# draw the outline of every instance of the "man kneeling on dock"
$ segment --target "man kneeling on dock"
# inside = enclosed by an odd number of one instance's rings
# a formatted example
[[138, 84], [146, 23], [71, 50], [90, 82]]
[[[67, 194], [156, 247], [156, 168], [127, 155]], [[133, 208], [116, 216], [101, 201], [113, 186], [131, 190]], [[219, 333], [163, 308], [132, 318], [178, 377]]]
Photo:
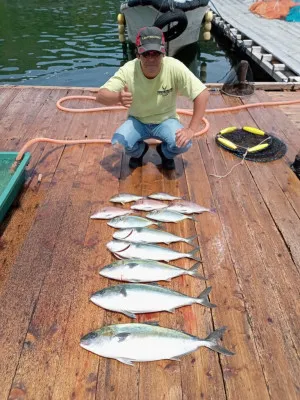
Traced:
[[[95, 100], [107, 106], [121, 104], [128, 109], [128, 119], [117, 129], [112, 138], [112, 145], [118, 143], [124, 146], [126, 154], [130, 156], [129, 166], [134, 169], [142, 165], [143, 158], [149, 147], [145, 140], [154, 137], [162, 142], [156, 146], [157, 151], [161, 158], [163, 168], [170, 170], [175, 169], [174, 157], [187, 151], [192, 145], [192, 137], [199, 129], [205, 110], [209, 94], [204, 84], [182, 63], [174, 58], [165, 56], [165, 42], [163, 33], [158, 27], [145, 27], [139, 30], [136, 38], [137, 58], [128, 62], [115, 73], [100, 89]], [[184, 127], [179, 121], [176, 112], [176, 98], [178, 94], [186, 96], [193, 101], [193, 115], [188, 127]]]

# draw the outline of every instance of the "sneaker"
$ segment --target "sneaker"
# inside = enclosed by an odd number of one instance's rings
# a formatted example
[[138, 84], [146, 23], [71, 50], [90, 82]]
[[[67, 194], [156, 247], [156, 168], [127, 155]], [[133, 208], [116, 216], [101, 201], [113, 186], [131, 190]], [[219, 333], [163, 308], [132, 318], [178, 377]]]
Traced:
[[147, 151], [148, 151], [149, 147], [149, 146], [146, 142], [145, 144], [145, 148], [143, 152], [140, 157], [131, 157], [129, 161], [129, 167], [133, 169], [137, 169], [135, 168], [142, 166], [143, 158]]
[[170, 170], [174, 170], [175, 168], [175, 164], [174, 159], [169, 159], [165, 157], [162, 151], [162, 147], [161, 143], [157, 145], [156, 149], [161, 158], [162, 162], [162, 167], [165, 169]]

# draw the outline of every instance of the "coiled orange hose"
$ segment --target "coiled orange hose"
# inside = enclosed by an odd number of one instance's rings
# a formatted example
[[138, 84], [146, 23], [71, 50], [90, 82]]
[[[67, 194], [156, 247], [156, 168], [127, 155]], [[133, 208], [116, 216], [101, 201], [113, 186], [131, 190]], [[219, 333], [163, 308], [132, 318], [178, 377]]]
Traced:
[[[59, 144], [96, 144], [111, 143], [110, 139], [73, 140], [61, 140], [46, 138], [36, 138], [29, 141], [22, 147], [17, 156], [14, 164], [12, 168], [21, 160], [24, 154], [30, 146], [38, 142], [45, 142]], [[96, 96], [66, 96], [57, 101], [57, 108], [65, 112], [82, 113], [88, 112], [121, 111], [128, 110], [122, 106], [117, 106], [101, 107], [85, 109], [74, 109], [65, 107], [60, 104], [68, 100], [75, 100], [81, 99], [96, 100]], [[254, 103], [231, 107], [215, 109], [210, 109], [204, 110], [206, 114], [237, 111], [257, 107], [264, 107], [296, 104], [300, 103], [300, 99], [289, 101]], [[203, 121], [205, 125], [203, 129], [195, 133], [194, 137], [197, 137], [206, 133], [209, 129], [210, 125], [207, 119], [203, 117]], [[185, 109], [176, 109], [178, 114], [193, 116], [193, 110]]]

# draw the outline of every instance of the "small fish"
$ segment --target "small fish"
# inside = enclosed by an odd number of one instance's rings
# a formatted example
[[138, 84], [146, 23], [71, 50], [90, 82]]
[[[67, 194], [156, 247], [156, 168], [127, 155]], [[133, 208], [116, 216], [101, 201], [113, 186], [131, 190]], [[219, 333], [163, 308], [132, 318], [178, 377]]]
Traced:
[[153, 211], [147, 214], [146, 213], [146, 217], [152, 219], [156, 221], [165, 222], [173, 222], [173, 223], [181, 221], [185, 219], [190, 219], [195, 221], [198, 222], [193, 216], [188, 216], [175, 211], [170, 211], [167, 207], [166, 209], [158, 210]]
[[182, 268], [168, 264], [148, 259], [144, 260], [140, 259], [129, 259], [127, 260], [120, 260], [112, 263], [99, 270], [100, 275], [114, 280], [133, 282], [141, 282], [169, 281], [173, 278], [184, 275], [189, 275], [199, 279], [206, 280], [206, 278], [198, 273], [198, 269], [200, 264], [199, 262], [193, 265], [190, 269], [186, 270]]
[[158, 193], [154, 193], [147, 196], [149, 198], [157, 200], [171, 200], [182, 199], [182, 197], [179, 197], [168, 194], [166, 193], [160, 192]]
[[194, 252], [199, 251], [199, 247], [195, 248], [195, 249], [188, 253], [182, 253], [163, 247], [155, 245], [150, 244], [130, 243], [123, 241], [113, 240], [106, 245], [109, 250], [117, 256], [121, 258], [131, 258], [148, 259], [160, 261], [169, 261], [174, 260], [185, 257], [193, 259], [197, 261], [201, 261], [200, 259], [194, 256]]
[[155, 284], [149, 284], [131, 283], [129, 284], [122, 284], [105, 288], [95, 293], [91, 297], [91, 301], [97, 305], [108, 310], [122, 313], [131, 318], [136, 318], [136, 314], [156, 312], [165, 311], [175, 313], [175, 309], [192, 304], [200, 304], [209, 308], [213, 308], [217, 306], [209, 302], [208, 296], [212, 288], [210, 287], [206, 288], [198, 297], [191, 297], [183, 294]]
[[137, 243], [162, 243], [169, 244], [175, 242], [184, 242], [192, 245], [192, 241], [196, 239], [199, 235], [192, 236], [188, 238], [183, 238], [168, 232], [161, 230], [148, 228], [144, 228], [140, 228], [117, 230], [119, 231], [114, 232], [113, 237], [115, 239], [124, 240], [122, 241]]
[[120, 229], [145, 227], [154, 224], [156, 225], [160, 225], [148, 219], [142, 217], [136, 216], [124, 215], [126, 216], [117, 217], [110, 220], [107, 224], [112, 227]]
[[205, 212], [209, 212], [213, 213], [217, 211], [214, 209], [209, 209], [192, 202], [182, 200], [171, 203], [168, 207], [167, 210], [178, 212], [185, 214], [201, 213]]
[[115, 359], [122, 363], [133, 366], [133, 362], [143, 362], [161, 360], [165, 359], [179, 361], [180, 357], [193, 352], [203, 346], [227, 356], [232, 356], [234, 353], [219, 345], [217, 340], [221, 339], [227, 327], [219, 328], [211, 333], [204, 339], [192, 335], [184, 332], [158, 326], [158, 324], [148, 323], [130, 323], [126, 324], [108, 325], [87, 334], [80, 339], [80, 346], [100, 356]]
[[168, 206], [166, 203], [155, 200], [144, 198], [140, 200], [138, 200], [133, 206], [132, 204], [131, 209], [135, 210], [146, 211], [151, 211], [160, 209], [168, 207]]
[[132, 210], [124, 209], [117, 207], [107, 207], [103, 208], [94, 214], [89, 218], [94, 219], [111, 219], [120, 216], [133, 213], [133, 211]]
[[130, 202], [136, 201], [141, 199], [144, 197], [142, 196], [132, 194], [124, 193], [120, 193], [110, 198], [110, 200], [111, 202], [124, 204]]

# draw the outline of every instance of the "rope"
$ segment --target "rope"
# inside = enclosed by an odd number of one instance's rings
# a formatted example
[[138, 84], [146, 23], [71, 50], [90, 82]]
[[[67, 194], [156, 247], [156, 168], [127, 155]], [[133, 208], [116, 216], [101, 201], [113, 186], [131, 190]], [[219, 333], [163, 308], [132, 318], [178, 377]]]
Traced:
[[[244, 147], [239, 145], [239, 147], [244, 149], [246, 150], [244, 154], [243, 153], [242, 161], [239, 162], [232, 167], [229, 172], [222, 176], [213, 174], [208, 174], [211, 176], [221, 179], [226, 177], [232, 172], [234, 168], [240, 165], [244, 164], [245, 159], [248, 153], [249, 148]], [[260, 142], [259, 142], [257, 146], [258, 146], [266, 141], [270, 139], [270, 137], [268, 137], [266, 138]]]
[[227, 177], [233, 170], [233, 169], [239, 165], [243, 164], [246, 156], [247, 156], [248, 150], [245, 150], [247, 151], [243, 154], [243, 158], [242, 161], [241, 161], [233, 166], [228, 173], [222, 176], [221, 175], [209, 174], [211, 176], [221, 179]]

